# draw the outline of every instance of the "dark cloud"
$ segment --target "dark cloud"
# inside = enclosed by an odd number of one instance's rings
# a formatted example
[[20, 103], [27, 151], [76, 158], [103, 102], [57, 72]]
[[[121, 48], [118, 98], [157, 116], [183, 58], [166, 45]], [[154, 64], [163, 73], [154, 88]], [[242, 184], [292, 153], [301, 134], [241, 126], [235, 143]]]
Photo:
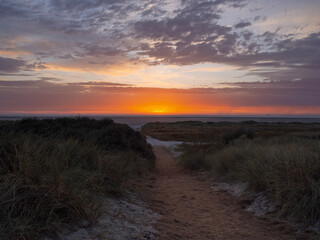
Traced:
[[175, 49], [172, 48], [170, 44], [159, 43], [161, 44], [156, 44], [153, 48], [149, 48], [145, 53], [149, 55], [149, 56], [157, 58], [162, 60], [162, 62], [170, 64], [185, 65], [195, 64], [201, 62], [211, 62], [213, 57], [218, 57], [218, 51], [213, 47], [209, 44], [202, 43], [198, 44], [193, 44], [191, 45], [183, 43], [177, 43]]
[[8, 73], [0, 72], [0, 76], [11, 76], [22, 77], [33, 76], [30, 74], [26, 74], [22, 73], [24, 74], [12, 73]]
[[78, 94], [84, 91], [103, 91], [108, 88], [127, 87], [132, 87], [135, 85], [130, 84], [106, 82], [88, 81], [90, 82], [79, 82], [65, 83], [60, 81], [60, 79], [47, 77], [40, 77], [40, 80], [0, 80], [0, 93], [1, 89], [7, 91], [11, 89], [13, 91], [19, 91], [27, 88], [30, 89], [34, 89], [34, 93], [36, 94], [36, 91], [43, 91], [41, 90], [48, 91], [54, 93], [65, 92], [66, 89], [68, 89], [75, 94]]
[[54, 77], [39, 77], [40, 80], [45, 81], [61, 81], [62, 79]]
[[[215, 14], [210, 14], [210, 17], [205, 17], [206, 14], [198, 16], [198, 14], [189, 12], [185, 9], [180, 13], [176, 17], [159, 20], [152, 20], [140, 21], [136, 22], [134, 26], [135, 32], [137, 37], [142, 39], [147, 38], [156, 39], [166, 41], [173, 41], [175, 40], [191, 42], [194, 41], [206, 40], [207, 37], [225, 34], [230, 31], [230, 28], [221, 26], [212, 21], [215, 19], [219, 19], [219, 15]], [[202, 13], [201, 8], [197, 9], [191, 9], [189, 11]]]
[[234, 7], [241, 7], [237, 4], [244, 4], [246, 1], [219, 0], [213, 1], [198, 1], [182, 0], [183, 7], [176, 10], [174, 16], [136, 21], [134, 24], [135, 36], [141, 39], [149, 38], [154, 40], [158, 40], [163, 42], [168, 41], [176, 41], [189, 43], [203, 41], [213, 43], [218, 37], [229, 38], [227, 37], [234, 38], [230, 27], [220, 25], [217, 21], [221, 18], [222, 11], [218, 6], [225, 4], [230, 4]]
[[[80, 58], [88, 58], [88, 63], [99, 63], [112, 64], [119, 60], [119, 57], [126, 58], [131, 51], [136, 52], [140, 58], [140, 62], [147, 62], [151, 64], [165, 63], [182, 65], [206, 62], [232, 64], [241, 66], [270, 67], [278, 67], [283, 66], [295, 68], [302, 67], [313, 67], [319, 63], [315, 51], [309, 49], [317, 47], [319, 39], [311, 36], [300, 40], [292, 40], [289, 36], [283, 41], [277, 32], [266, 32], [260, 35], [255, 35], [251, 31], [236, 32], [230, 27], [222, 25], [219, 21], [223, 13], [221, 6], [240, 8], [249, 2], [232, 0], [203, 0], [199, 1], [181, 0], [181, 6], [168, 15], [165, 7], [168, 2], [156, 0], [137, 1], [119, 0], [86, 0], [82, 1], [72, 0], [53, 0], [46, 3], [39, 1], [5, 1], [0, 1], [2, 17], [16, 16], [32, 25], [32, 29], [41, 29], [50, 37], [49, 44], [42, 43], [30, 46], [25, 46], [25, 50], [32, 51], [40, 59], [24, 67], [31, 69], [45, 69], [46, 64], [40, 60], [44, 58], [49, 59], [53, 57], [67, 61], [73, 61]], [[22, 60], [18, 59], [10, 61], [1, 59], [1, 65], [7, 64], [5, 70], [1, 67], [2, 72], [21, 70], [26, 63]], [[251, 24], [247, 21], [241, 21], [234, 26], [237, 31]], [[118, 17], [125, 18], [134, 12], [139, 15], [133, 20], [124, 22]], [[144, 56], [154, 57], [152, 61], [144, 59]], [[261, 20], [262, 16], [255, 16], [255, 21]], [[149, 38], [153, 43], [145, 43]], [[269, 63], [260, 63], [264, 61], [269, 61]], [[93, 61], [92, 57], [97, 57]]]
[[[203, 62], [210, 62], [219, 61], [222, 55], [226, 55], [234, 53], [238, 35], [237, 33], [233, 32], [231, 27], [223, 26], [218, 23], [222, 13], [219, 4], [234, 4], [234, 1], [183, 1], [183, 8], [176, 10], [176, 14], [172, 17], [158, 19], [139, 21], [134, 24], [135, 33], [137, 38], [142, 39], [151, 39], [157, 43], [151, 44], [145, 44], [141, 45], [140, 55], [147, 55], [156, 58], [156, 62], [160, 61], [164, 63], [184, 65], [193, 64]], [[154, 62], [149, 63], [154, 65]]]
[[22, 71], [26, 71], [41, 70], [46, 69], [45, 63], [41, 62], [37, 62], [29, 63], [25, 60], [21, 59], [9, 58], [0, 57], [0, 75], [5, 76], [3, 75], [10, 76], [27, 76], [31, 74], [20, 73], [22, 74], [18, 73]]
[[126, 87], [133, 86], [135, 85], [129, 84], [116, 83], [108, 82], [104, 82], [90, 81], [88, 82], [77, 82], [69, 83], [67, 84], [71, 86], [75, 86], [92, 87], [122, 87]]
[[13, 3], [9, 1], [1, 0], [0, 3], [0, 18], [9, 17], [20, 16], [25, 16], [27, 15], [27, 11], [25, 9], [16, 7], [17, 6]]
[[[26, 22], [30, 29], [19, 28], [10, 32], [17, 34], [34, 34], [31, 29], [38, 29], [44, 33], [35, 35], [35, 39], [43, 39], [42, 42], [31, 44], [23, 43], [23, 50], [31, 52], [37, 57], [37, 61], [25, 67], [31, 69], [46, 69], [46, 64], [40, 59], [61, 60], [71, 62], [81, 58], [86, 59], [89, 65], [103, 64], [114, 64], [121, 59], [131, 60], [133, 51], [140, 58], [140, 62], [148, 63], [152, 65], [162, 63], [184, 65], [205, 62], [234, 64], [242, 67], [246, 65], [263, 67], [261, 61], [275, 61], [271, 65], [277, 67], [289, 64], [289, 56], [286, 60], [284, 55], [289, 54], [293, 59], [301, 47], [297, 45], [295, 50], [288, 50], [293, 41], [288, 37], [283, 41], [277, 32], [267, 32], [255, 36], [253, 32], [247, 31], [238, 32], [243, 28], [251, 25], [250, 21], [242, 21], [234, 25], [234, 29], [220, 23], [223, 12], [221, 6], [241, 8], [249, 1], [227, 0], [182, 0], [181, 5], [170, 14], [166, 8], [168, 1], [152, 0], [139, 1], [117, 0], [53, 0], [46, 3], [42, 1], [24, 1], [0, 1], [2, 17], [17, 16], [12, 21], [18, 26]], [[136, 17], [129, 21], [124, 19], [134, 13]], [[256, 16], [254, 20], [260, 20], [262, 16]], [[10, 37], [5, 39], [10, 46]], [[148, 60], [144, 57], [153, 57], [153, 60]], [[298, 63], [307, 65], [309, 63]]]
[[[320, 50], [320, 31], [298, 39], [292, 34], [281, 35], [279, 29], [275, 31], [265, 31], [261, 35], [245, 29], [254, 22], [267, 20], [265, 16], [257, 16], [260, 12], [240, 22], [224, 24], [223, 15], [227, 8], [237, 8], [237, 11], [251, 2], [242, 0], [182, 0], [172, 9], [172, 1], [160, 0], [139, 0], [135, 1], [125, 0], [62, 0], [40, 1], [17, 0], [11, 1], [0, 0], [0, 24], [1, 28], [0, 49], [4, 51], [20, 51], [30, 53], [20, 58], [12, 58], [0, 57], [0, 75], [9, 77], [18, 76], [29, 76], [31, 71], [38, 73], [57, 62], [61, 65], [80, 67], [85, 65], [88, 69], [102, 65], [135, 62], [153, 65], [163, 64], [186, 65], [202, 63], [218, 63], [236, 66], [248, 72], [247, 76], [258, 76], [266, 82], [244, 83], [233, 83], [230, 89], [219, 90], [215, 89], [201, 90], [206, 94], [230, 95], [235, 94], [239, 101], [248, 104], [256, 98], [258, 103], [271, 104], [274, 99], [285, 105], [285, 98], [289, 97], [288, 104], [312, 104], [319, 101], [319, 96], [315, 92], [320, 90], [319, 82]], [[8, 91], [12, 87], [20, 97], [24, 91], [18, 92], [18, 88], [27, 87], [31, 97], [33, 92], [31, 88], [40, 89], [55, 96], [60, 94], [81, 94], [85, 91], [105, 91], [109, 88], [128, 88], [132, 85], [109, 82], [60, 83], [57, 79], [43, 78], [27, 81], [12, 81], [4, 80], [0, 82], [1, 91]], [[260, 8], [249, 8], [249, 11], [260, 11]], [[42, 99], [44, 95], [37, 98]]]
[[289, 68], [302, 70], [303, 69], [308, 69], [319, 70], [320, 62], [320, 32], [317, 33], [314, 33], [304, 38], [296, 40], [290, 39], [285, 40], [278, 42], [274, 45], [277, 51], [267, 54], [261, 54], [261, 56], [267, 60], [281, 61], [281, 66]]
[[233, 26], [236, 28], [244, 28], [252, 25], [250, 22], [246, 21], [242, 21]]
[[90, 56], [116, 56], [120, 55], [124, 53], [124, 51], [115, 47], [108, 46], [104, 47], [103, 46], [91, 45], [87, 44], [83, 46], [82, 45], [83, 52], [78, 52], [74, 54], [79, 57]]
[[253, 33], [249, 31], [246, 31], [242, 32], [243, 39], [244, 38], [246, 41], [250, 40], [253, 35]]
[[253, 19], [254, 22], [260, 22], [258, 21], [262, 22], [267, 20], [269, 18], [266, 16], [255, 16]]
[[[155, 58], [163, 63], [186, 65], [204, 62], [221, 63], [238, 66], [244, 69], [251, 69], [249, 74], [262, 76], [268, 79], [276, 80], [275, 77], [283, 79], [290, 80], [300, 77], [319, 77], [320, 55], [320, 33], [314, 33], [302, 39], [293, 39], [279, 40], [279, 35], [276, 33], [266, 32], [257, 37], [271, 44], [272, 51], [261, 51], [265, 45], [253, 42], [256, 38], [251, 31], [245, 31], [240, 34], [232, 33], [227, 29], [221, 37], [223, 39], [218, 42], [212, 41], [205, 41], [201, 43], [196, 43], [188, 41], [182, 41], [176, 42], [164, 41], [151, 45], [142, 46], [140, 54], [149, 56]], [[242, 53], [236, 52], [238, 47], [242, 45]], [[240, 42], [240, 36], [246, 41]], [[265, 71], [264, 68], [270, 68]]]
[[26, 65], [26, 70], [42, 70], [47, 68], [45, 64], [46, 63], [44, 63], [40, 61], [41, 62], [35, 62], [31, 64]]
[[[239, 91], [247, 94], [248, 98], [245, 103], [246, 104], [250, 105], [254, 104], [259, 105], [269, 105], [300, 106], [320, 106], [320, 78], [307, 78], [303, 79], [289, 80], [272, 81], [250, 82], [223, 83], [239, 90]], [[249, 99], [252, 99], [253, 103], [250, 103]], [[252, 98], [248, 97], [252, 94]], [[260, 97], [257, 95], [261, 95]]]
[[[50, 3], [51, 7], [58, 10], [63, 11], [86, 11], [84, 10], [100, 7], [104, 7], [112, 5], [116, 3], [120, 5], [127, 1], [125, 0], [80, 0], [82, 1], [74, 0], [51, 0]], [[113, 8], [116, 6], [112, 6]]]
[[8, 58], [0, 57], [0, 73], [12, 73], [20, 71], [24, 67], [28, 64], [27, 63], [25, 60], [20, 59]]
[[18, 80], [13, 81], [13, 80], [8, 81], [4, 80], [0, 80], [0, 87], [10, 87], [10, 88], [14, 87], [18, 87], [22, 88], [27, 87], [35, 87], [39, 86], [40, 83], [43, 83], [43, 81], [25, 80], [20, 81]]
[[297, 91], [297, 88], [301, 95], [312, 95], [317, 96], [320, 100], [320, 93], [318, 90], [320, 87], [320, 83], [319, 79], [315, 78], [307, 78], [303, 79], [289, 80], [271, 81], [249, 82], [239, 82], [227, 83], [223, 83], [224, 85], [228, 85], [233, 87], [237, 87], [249, 89], [273, 89], [277, 88], [279, 90], [283, 91], [288, 91], [292, 90]]
[[272, 43], [276, 40], [277, 40], [277, 34], [278, 33], [274, 32], [267, 31], [265, 32], [261, 35], [260, 36], [263, 40], [263, 41], [267, 42], [271, 44]]
[[[144, 17], [159, 18], [167, 13], [168, 12], [164, 10], [159, 7], [159, 3], [158, 5], [154, 5], [151, 7], [145, 10], [141, 13], [141, 16]], [[154, 3], [157, 1], [154, 1], [150, 3]], [[147, 6], [146, 4], [145, 9]]]
[[[234, 25], [234, 29], [224, 25], [220, 22], [223, 12], [221, 6], [228, 7], [241, 8], [249, 3], [248, 1], [240, 0], [181, 0], [180, 6], [169, 13], [166, 7], [169, 1], [151, 0], [139, 1], [117, 0], [86, 0], [82, 1], [74, 0], [28, 1], [2, 1], [0, 3], [1, 17], [13, 17], [11, 31], [6, 32], [15, 35], [27, 35], [42, 40], [38, 43], [22, 43], [22, 50], [33, 53], [38, 59], [28, 68], [45, 69], [46, 65], [40, 59], [74, 61], [80, 58], [88, 59], [87, 63], [99, 63], [114, 64], [121, 59], [132, 59], [132, 51], [140, 57], [140, 62], [147, 62], [151, 65], [161, 63], [177, 64], [182, 65], [204, 62], [223, 63], [238, 63], [240, 59], [250, 65], [266, 60], [276, 54], [268, 54], [283, 45], [287, 47], [290, 41], [290, 36], [286, 36], [288, 43], [282, 40], [278, 33], [267, 31], [260, 35], [255, 35], [249, 31], [238, 32], [243, 28], [252, 25], [247, 21], [242, 21]], [[11, 45], [10, 35], [1, 42], [7, 41], [7, 46]], [[154, 60], [145, 60], [145, 56], [153, 56]], [[255, 16], [254, 21], [261, 20], [262, 16]], [[136, 17], [125, 20], [131, 13]], [[289, 51], [283, 49], [282, 54]]]
[[218, 6], [219, 5], [227, 5], [231, 7], [237, 8], [241, 8], [247, 5], [248, 4], [247, 0], [221, 0], [205, 1], [201, 0], [197, 1], [189, 0], [182, 0], [182, 3], [188, 3], [203, 2], [208, 3], [208, 2], [212, 5]]
[[262, 10], [264, 8], [252, 8], [251, 7], [250, 12], [254, 12]]

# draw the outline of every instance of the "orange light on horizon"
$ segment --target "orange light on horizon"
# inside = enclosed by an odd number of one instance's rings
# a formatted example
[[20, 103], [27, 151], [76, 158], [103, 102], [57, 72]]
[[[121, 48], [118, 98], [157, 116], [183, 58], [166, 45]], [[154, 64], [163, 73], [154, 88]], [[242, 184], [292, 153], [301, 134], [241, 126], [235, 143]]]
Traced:
[[[250, 115], [254, 114], [258, 115], [279, 114], [287, 115], [294, 114], [300, 115], [309, 114], [320, 115], [320, 106], [293, 106], [277, 105], [279, 106], [261, 105], [257, 100], [257, 105], [252, 105], [252, 103], [246, 100], [242, 93], [232, 92], [213, 89], [172, 89], [150, 88], [118, 87], [108, 87], [106, 88], [90, 88], [90, 91], [80, 92], [64, 92], [61, 94], [52, 93], [48, 91], [45, 95], [36, 92], [31, 88], [27, 88], [23, 90], [23, 97], [14, 99], [14, 105], [10, 105], [13, 101], [7, 103], [0, 106], [0, 112], [7, 113], [62, 114], [97, 114], [120, 115], [222, 115]], [[64, 96], [68, 96], [67, 100]]]

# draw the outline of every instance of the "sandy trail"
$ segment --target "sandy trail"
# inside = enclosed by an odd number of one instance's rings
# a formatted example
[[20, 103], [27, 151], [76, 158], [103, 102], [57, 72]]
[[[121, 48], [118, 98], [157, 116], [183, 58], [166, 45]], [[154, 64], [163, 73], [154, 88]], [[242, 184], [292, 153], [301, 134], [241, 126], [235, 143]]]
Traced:
[[210, 187], [210, 182], [199, 174], [190, 174], [177, 165], [172, 154], [164, 146], [154, 146], [154, 150], [157, 157], [156, 164], [157, 171], [156, 176], [147, 183], [144, 184], [144, 189], [145, 200], [151, 208], [162, 215], [155, 227], [159, 231], [158, 240], [167, 239], [173, 240], [178, 239], [206, 240], [205, 239], [223, 240], [244, 239], [248, 240], [305, 239], [292, 233], [292, 229], [285, 224], [256, 217], [251, 213], [246, 212], [243, 208], [244, 204], [241, 198], [232, 196], [227, 193], [222, 191], [218, 192], [212, 191]]

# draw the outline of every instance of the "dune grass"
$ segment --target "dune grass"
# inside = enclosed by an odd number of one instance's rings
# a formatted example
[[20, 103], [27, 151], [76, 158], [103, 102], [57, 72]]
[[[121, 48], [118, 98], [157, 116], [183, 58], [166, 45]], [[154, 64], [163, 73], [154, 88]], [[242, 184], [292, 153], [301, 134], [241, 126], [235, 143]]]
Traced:
[[320, 220], [320, 141], [315, 139], [308, 139], [288, 137], [280, 138], [276, 138], [251, 140], [241, 138], [228, 145], [220, 144], [208, 146], [195, 146], [193, 150], [186, 150], [181, 158], [181, 164], [190, 169], [202, 169], [211, 171], [218, 179], [223, 180], [248, 183], [249, 188], [256, 191], [264, 191], [279, 207], [279, 214], [284, 217], [292, 221], [301, 222], [308, 224], [313, 224]]
[[41, 120], [29, 119], [1, 125], [0, 132], [0, 239], [39, 239], [45, 234], [53, 235], [64, 224], [74, 223], [82, 219], [94, 221], [99, 214], [100, 199], [108, 194], [118, 194], [121, 187], [132, 178], [144, 175], [153, 169], [154, 157], [151, 146], [147, 144], [145, 138], [124, 124], [116, 124], [109, 120], [96, 120], [84, 118], [70, 119], [64, 118]]
[[253, 121], [231, 122], [211, 122], [189, 121], [182, 121], [178, 122], [152, 122], [144, 125], [141, 130], [144, 134], [161, 140], [171, 140], [193, 142], [201, 142], [220, 141], [223, 137], [227, 141], [244, 133], [250, 137], [259, 136], [263, 137], [282, 136], [300, 136], [312, 138], [320, 138], [320, 123], [307, 123], [291, 122], [287, 123], [283, 122], [257, 122]]

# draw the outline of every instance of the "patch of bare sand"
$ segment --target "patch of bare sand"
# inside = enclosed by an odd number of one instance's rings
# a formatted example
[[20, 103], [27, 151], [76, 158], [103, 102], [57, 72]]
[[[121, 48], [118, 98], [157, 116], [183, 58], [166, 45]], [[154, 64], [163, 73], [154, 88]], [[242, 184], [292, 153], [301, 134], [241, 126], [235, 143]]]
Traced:
[[[92, 226], [87, 221], [82, 221], [75, 225], [66, 226], [58, 235], [60, 240], [154, 240], [156, 231], [153, 227], [158, 217], [158, 215], [146, 207], [144, 202], [140, 200], [140, 197], [136, 194], [128, 191], [123, 198], [104, 198], [101, 206], [102, 210], [102, 214]], [[43, 240], [54, 240], [48, 237]]]
[[208, 239], [223, 240], [240, 240], [244, 239], [249, 240], [280, 240], [307, 239], [306, 236], [294, 234], [294, 229], [287, 224], [255, 216], [251, 213], [245, 211], [246, 204], [246, 200], [240, 197], [232, 196], [224, 191], [210, 191], [210, 182], [204, 177], [199, 174], [190, 174], [177, 165], [172, 154], [164, 146], [153, 146], [157, 157], [156, 165], [157, 171], [155, 177], [144, 183], [137, 189], [145, 195], [145, 200], [154, 211], [162, 215], [154, 227], [160, 232], [155, 238], [161, 240], [173, 240], [178, 239], [191, 240], [204, 240]]

